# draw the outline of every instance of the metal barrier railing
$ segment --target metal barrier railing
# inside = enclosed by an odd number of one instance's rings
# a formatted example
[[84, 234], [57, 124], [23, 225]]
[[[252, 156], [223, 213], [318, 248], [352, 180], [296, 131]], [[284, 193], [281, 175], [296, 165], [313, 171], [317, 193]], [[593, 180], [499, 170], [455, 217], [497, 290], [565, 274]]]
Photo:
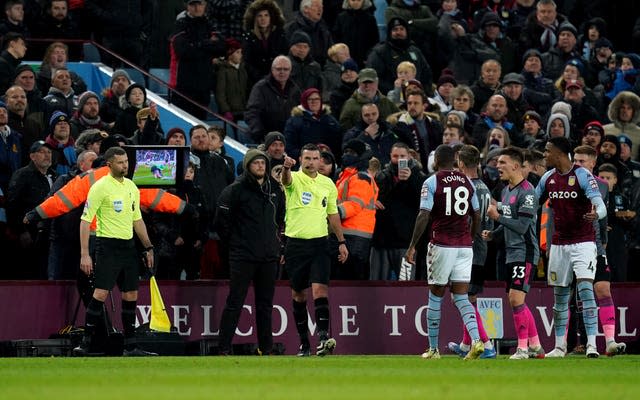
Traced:
[[84, 44], [88, 43], [96, 47], [100, 53], [102, 59], [110, 57], [139, 72], [145, 77], [145, 87], [149, 88], [149, 81], [151, 80], [163, 87], [167, 87], [168, 97], [167, 102], [171, 104], [172, 97], [177, 95], [184, 99], [192, 105], [201, 110], [206, 112], [222, 122], [225, 131], [230, 127], [237, 132], [247, 133], [246, 127], [241, 126], [225, 118], [211, 109], [196, 102], [188, 96], [174, 88], [171, 88], [168, 83], [150, 73], [138, 65], [96, 42], [92, 40], [76, 39], [53, 39], [31, 38], [26, 40], [28, 46], [33, 43], [37, 46], [32, 46], [42, 51], [38, 54], [29, 50], [25, 59], [41, 59], [44, 55], [44, 50], [50, 43], [57, 42], [65, 43], [69, 48], [69, 61], [73, 61], [70, 55], [77, 55], [84, 61]]

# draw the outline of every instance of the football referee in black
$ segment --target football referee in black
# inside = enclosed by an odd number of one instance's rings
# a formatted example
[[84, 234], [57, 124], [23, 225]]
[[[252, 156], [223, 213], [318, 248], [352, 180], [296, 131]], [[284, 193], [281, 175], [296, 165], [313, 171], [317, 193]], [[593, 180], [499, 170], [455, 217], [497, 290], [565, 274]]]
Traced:
[[153, 249], [139, 207], [139, 191], [133, 182], [125, 177], [128, 170], [128, 158], [126, 153], [121, 147], [113, 147], [106, 151], [104, 157], [111, 172], [95, 183], [90, 189], [81, 220], [80, 231], [81, 253], [80, 269], [88, 276], [94, 269], [93, 262], [89, 250], [90, 225], [95, 218], [97, 222], [96, 235], [95, 287], [92, 298], [87, 308], [85, 323], [85, 333], [82, 343], [72, 351], [75, 356], [88, 355], [92, 337], [102, 315], [104, 302], [110, 290], [117, 283], [122, 293], [122, 321], [125, 339], [124, 356], [148, 356], [157, 354], [144, 351], [137, 347], [135, 341], [135, 316], [139, 275], [139, 257], [133, 237], [134, 230], [145, 249], [144, 256], [148, 268], [153, 268]]

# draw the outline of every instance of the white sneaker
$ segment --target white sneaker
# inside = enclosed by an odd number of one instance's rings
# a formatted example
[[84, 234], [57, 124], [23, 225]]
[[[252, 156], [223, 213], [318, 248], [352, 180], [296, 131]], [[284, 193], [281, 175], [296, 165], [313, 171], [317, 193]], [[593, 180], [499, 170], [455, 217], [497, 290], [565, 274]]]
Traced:
[[441, 357], [437, 348], [428, 348], [421, 356], [422, 358], [427, 359], [440, 359]]
[[471, 347], [464, 359], [465, 360], [477, 359], [484, 351], [484, 344], [479, 340], [475, 340], [471, 345]]
[[587, 344], [586, 349], [586, 357], [589, 358], [598, 358], [599, 356], [599, 354], [596, 347], [590, 344]]
[[528, 359], [529, 358], [529, 354], [527, 350], [519, 348], [517, 348], [517, 351], [512, 355], [511, 355], [509, 359], [516, 360], [524, 359]]
[[561, 358], [565, 357], [566, 353], [566, 349], [564, 348], [557, 347], [545, 355], [545, 358]]
[[624, 354], [626, 351], [626, 343], [617, 343], [614, 341], [612, 341], [608, 343], [607, 342], [605, 354], [610, 357], [617, 355]]

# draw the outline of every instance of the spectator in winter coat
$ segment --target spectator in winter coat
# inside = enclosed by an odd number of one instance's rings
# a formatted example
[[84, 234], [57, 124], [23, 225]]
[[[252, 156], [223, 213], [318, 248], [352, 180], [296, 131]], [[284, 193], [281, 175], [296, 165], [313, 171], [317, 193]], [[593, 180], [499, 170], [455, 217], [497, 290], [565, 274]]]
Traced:
[[129, 86], [126, 91], [124, 96], [120, 97], [120, 106], [122, 110], [115, 123], [113, 129], [113, 133], [118, 133], [128, 138], [129, 138], [133, 135], [137, 128], [138, 123], [136, 115], [143, 108], [149, 105], [146, 94], [146, 89], [141, 85], [136, 83]]
[[240, 42], [232, 38], [228, 38], [225, 40], [227, 47], [227, 59], [220, 64], [217, 74], [216, 99], [219, 113], [223, 115], [225, 119], [232, 121], [238, 121], [243, 119], [243, 117], [248, 97], [248, 77], [243, 58], [243, 52]]
[[340, 81], [340, 85], [329, 93], [329, 104], [334, 115], [339, 116], [341, 115], [343, 105], [353, 94], [358, 87], [358, 75], [359, 69], [357, 63], [352, 59], [347, 59], [341, 66]]
[[306, 33], [300, 30], [293, 33], [290, 37], [290, 47], [288, 55], [292, 65], [292, 69], [290, 79], [303, 91], [313, 87], [323, 93], [323, 86], [322, 69], [319, 63], [314, 60], [312, 56], [311, 39]]
[[16, 69], [25, 55], [27, 50], [26, 43], [22, 35], [15, 33], [10, 33], [3, 37], [3, 41], [4, 49], [0, 55], [0, 93], [4, 93], [11, 85], [12, 80], [16, 73]]
[[[421, 188], [426, 176], [421, 169], [409, 155], [409, 148], [405, 143], [398, 142], [393, 145], [390, 154], [390, 163], [385, 166], [383, 170], [376, 175], [376, 182], [379, 188], [375, 227], [372, 242], [372, 250], [370, 262], [370, 280], [384, 280], [397, 279], [400, 268], [401, 260], [410, 242], [414, 227], [414, 217], [419, 210], [419, 200]], [[402, 159], [407, 161], [407, 168], [399, 168], [397, 162]]]
[[281, 10], [276, 0], [256, 0], [247, 7], [244, 16], [243, 52], [249, 79], [249, 84], [253, 85], [270, 73], [270, 67], [276, 56], [287, 53], [289, 46], [283, 30], [285, 21]]
[[[206, 1], [189, 1], [186, 6], [186, 12], [179, 15], [176, 21], [176, 33], [170, 41], [173, 50], [172, 57], [172, 74], [169, 84], [201, 106], [208, 107], [210, 102], [210, 96], [215, 84], [214, 70], [212, 66], [213, 59], [225, 54], [225, 44], [213, 25], [205, 15]], [[205, 119], [206, 111], [196, 106], [181, 96], [176, 96], [173, 103], [198, 119]]]
[[292, 64], [289, 58], [285, 56], [279, 56], [274, 59], [271, 68], [271, 73], [254, 85], [250, 93], [245, 114], [245, 120], [249, 127], [249, 133], [254, 143], [262, 143], [267, 132], [276, 131], [283, 131], [291, 109], [299, 104], [301, 90], [290, 78]]
[[369, 51], [379, 42], [379, 32], [375, 18], [369, 10], [372, 6], [372, 0], [344, 0], [342, 4], [343, 11], [338, 14], [333, 30], [333, 38], [336, 43], [345, 43], [349, 48], [351, 57], [358, 64], [359, 68], [363, 68]]
[[329, 48], [333, 43], [330, 31], [326, 23], [322, 18], [323, 12], [323, 0], [302, 0], [300, 3], [300, 9], [293, 19], [285, 27], [285, 34], [290, 44], [292, 36], [296, 31], [301, 30], [308, 34], [311, 40], [311, 54], [314, 60], [318, 62], [320, 65], [324, 65], [327, 57], [327, 52]]
[[328, 107], [322, 105], [322, 100], [319, 89], [313, 88], [309, 88], [302, 93], [299, 105], [292, 109], [291, 116], [285, 124], [284, 135], [286, 139], [286, 151], [288, 156], [297, 159], [300, 154], [300, 150], [306, 143], [323, 144], [328, 145], [333, 154], [341, 154], [341, 135], [340, 126], [337, 120], [332, 116]]
[[[625, 91], [618, 94], [611, 102], [608, 109], [608, 117], [612, 122], [604, 126], [604, 133], [618, 136], [622, 134], [626, 135], [635, 143], [640, 143], [640, 128], [638, 124], [640, 121], [640, 98], [636, 93]], [[632, 153], [632, 160], [640, 161], [640, 153], [638, 149], [640, 146], [636, 145]]]
[[122, 109], [120, 106], [120, 98], [125, 95], [126, 91], [132, 82], [128, 74], [125, 70], [120, 69], [113, 71], [109, 87], [104, 89], [102, 93], [103, 101], [100, 108], [100, 118], [107, 123], [111, 124], [115, 122], [118, 116], [122, 113]]
[[416, 77], [423, 85], [423, 87], [431, 87], [433, 80], [432, 71], [430, 66], [420, 48], [414, 45], [408, 32], [409, 25], [406, 20], [399, 18], [394, 18], [387, 24], [387, 37], [386, 41], [375, 46], [369, 54], [367, 61], [367, 65], [377, 71], [380, 81], [380, 89], [384, 94], [393, 88], [396, 77], [396, 71], [398, 64], [404, 61], [410, 61], [415, 65], [417, 70]]

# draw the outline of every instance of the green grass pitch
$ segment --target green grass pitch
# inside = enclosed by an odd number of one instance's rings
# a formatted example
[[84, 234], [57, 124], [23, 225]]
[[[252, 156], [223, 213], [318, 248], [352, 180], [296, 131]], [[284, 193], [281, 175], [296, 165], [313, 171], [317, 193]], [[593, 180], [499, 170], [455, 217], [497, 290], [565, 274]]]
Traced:
[[417, 356], [338, 356], [299, 358], [293, 356], [247, 357], [171, 357], [135, 358], [24, 358], [0, 359], [0, 392], [3, 399], [108, 399], [112, 400], [133, 399], [173, 400], [210, 399], [320, 399], [324, 400], [343, 399], [422, 399], [516, 400], [525, 399], [637, 399], [640, 394], [640, 356], [622, 356], [611, 358], [588, 359], [576, 356], [563, 359], [531, 360], [508, 360], [505, 355], [496, 360], [465, 361], [453, 356], [446, 356], [439, 360], [424, 360]]
[[159, 179], [154, 177], [151, 172], [150, 167], [146, 165], [139, 165], [137, 169], [133, 180], [135, 184], [139, 185], [143, 185], [174, 184], [176, 179], [172, 178], [174, 166], [167, 165], [164, 170], [162, 170], [163, 179]]

